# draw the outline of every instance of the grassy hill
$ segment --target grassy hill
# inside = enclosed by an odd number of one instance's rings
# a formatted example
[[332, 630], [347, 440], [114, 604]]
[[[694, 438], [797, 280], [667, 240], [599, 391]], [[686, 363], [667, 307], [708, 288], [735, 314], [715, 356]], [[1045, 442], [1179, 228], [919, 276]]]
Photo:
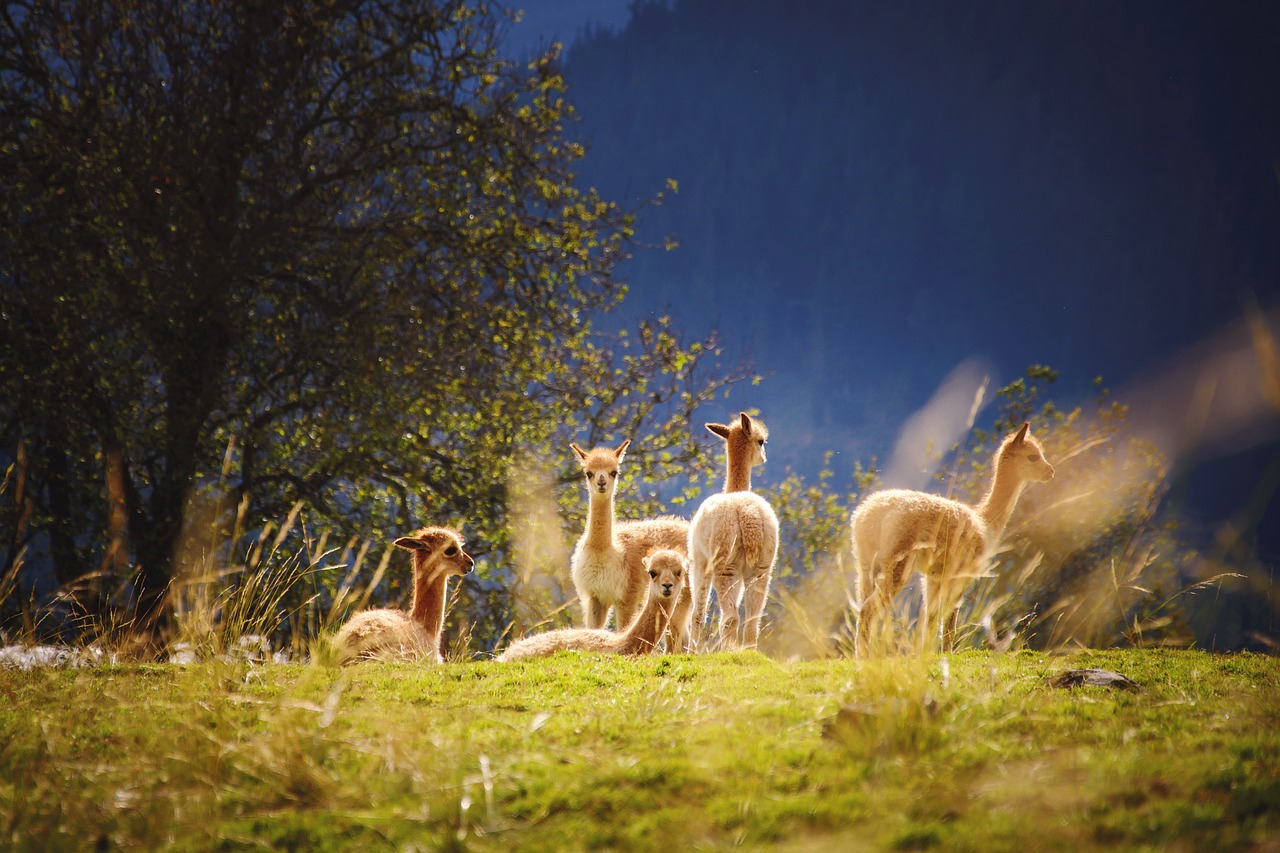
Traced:
[[[1276, 849], [1280, 844], [1280, 661], [1273, 657], [1144, 650], [1051, 655], [971, 652], [940, 658], [780, 663], [754, 653], [621, 659], [569, 654], [525, 664], [370, 665], [343, 671], [312, 666], [217, 664], [0, 671], [0, 846], [18, 849], [236, 848], [548, 850], [762, 847], [802, 850]], [[1129, 675], [1141, 689], [1051, 687], [1047, 678], [1072, 667], [1101, 667]]]

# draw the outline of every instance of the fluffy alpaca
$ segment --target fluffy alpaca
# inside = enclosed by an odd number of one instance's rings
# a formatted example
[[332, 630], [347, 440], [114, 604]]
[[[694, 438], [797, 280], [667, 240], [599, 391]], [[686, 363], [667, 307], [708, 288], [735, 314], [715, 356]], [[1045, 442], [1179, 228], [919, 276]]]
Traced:
[[660, 549], [644, 557], [641, 564], [650, 579], [646, 606], [623, 634], [601, 629], [576, 628], [555, 630], [524, 638], [511, 644], [497, 660], [505, 662], [526, 658], [546, 656], [559, 651], [572, 650], [629, 655], [647, 654], [652, 652], [666, 630], [684, 589], [685, 556], [677, 550]]
[[463, 550], [463, 539], [455, 530], [442, 527], [425, 527], [410, 536], [396, 539], [394, 545], [413, 552], [414, 580], [411, 607], [409, 613], [396, 609], [376, 609], [357, 613], [340, 629], [333, 642], [336, 662], [346, 664], [371, 659], [384, 660], [440, 662], [440, 639], [445, 609], [447, 578], [452, 575], [466, 575], [474, 569], [474, 559]]
[[[615, 522], [614, 502], [620, 466], [630, 443], [629, 439], [615, 449], [597, 448], [585, 453], [576, 443], [569, 445], [581, 462], [589, 498], [586, 528], [573, 553], [571, 561], [572, 577], [583, 607], [585, 628], [598, 629], [605, 627], [609, 608], [613, 607], [619, 632], [631, 622], [644, 601], [648, 579], [642, 562], [645, 556], [657, 549], [669, 549], [684, 553], [687, 546], [689, 523], [682, 519], [666, 516], [643, 520]], [[687, 588], [682, 594], [671, 622], [668, 650], [683, 650], [691, 601]]]
[[1006, 438], [994, 456], [992, 482], [986, 495], [975, 507], [931, 494], [907, 490], [885, 490], [869, 495], [852, 514], [852, 545], [858, 573], [859, 614], [857, 637], [857, 654], [866, 655], [871, 629], [901, 589], [912, 570], [925, 576], [924, 611], [925, 638], [946, 613], [945, 628], [939, 623], [944, 651], [952, 650], [958, 610], [964, 590], [989, 560], [1026, 484], [1051, 479], [1055, 472], [1025, 422], [1018, 432]]
[[755, 648], [778, 545], [778, 520], [766, 500], [750, 492], [750, 468], [765, 461], [766, 428], [741, 412], [738, 422], [730, 426], [708, 422], [707, 429], [725, 440], [727, 460], [725, 492], [706, 498], [694, 516], [689, 529], [690, 580], [693, 600], [692, 634], [695, 645], [701, 641], [711, 588], [714, 584], [721, 611], [721, 645], [728, 649], [738, 644], [739, 607], [742, 603], [745, 617], [741, 645]]

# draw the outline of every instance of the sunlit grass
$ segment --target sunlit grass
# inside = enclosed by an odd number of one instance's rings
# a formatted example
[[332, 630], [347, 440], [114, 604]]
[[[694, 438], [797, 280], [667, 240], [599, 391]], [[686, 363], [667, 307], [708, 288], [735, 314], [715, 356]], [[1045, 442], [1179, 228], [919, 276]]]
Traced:
[[[1222, 849], [1280, 842], [1280, 663], [1270, 657], [1155, 650], [1055, 655], [1028, 652], [779, 663], [755, 652], [623, 659], [569, 653], [519, 664], [371, 665], [343, 671], [312, 666], [235, 663], [0, 672], [0, 824], [7, 847], [38, 849], [171, 845], [194, 849], [263, 844], [324, 848], [368, 845], [489, 850], [791, 845], [807, 849], [1127, 849], [1181, 845], [1188, 849]], [[1139, 681], [1141, 691], [1049, 688], [1045, 677], [1073, 666], [1110, 667]]]

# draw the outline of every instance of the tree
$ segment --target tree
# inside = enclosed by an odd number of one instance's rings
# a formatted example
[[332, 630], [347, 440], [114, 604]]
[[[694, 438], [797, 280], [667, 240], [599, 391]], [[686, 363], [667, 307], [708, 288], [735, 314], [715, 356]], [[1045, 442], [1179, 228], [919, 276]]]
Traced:
[[[562, 135], [572, 112], [553, 52], [519, 68], [495, 53], [506, 13], [485, 0], [312, 3], [36, 1], [8, 4], [0, 20], [0, 449], [23, 475], [28, 509], [3, 516], [10, 558], [44, 535], [58, 581], [72, 581], [99, 565], [118, 578], [136, 564], [141, 616], [160, 618], [200, 492], [221, 478], [228, 492], [212, 495], [215, 517], [281, 518], [299, 500], [338, 524], [370, 534], [427, 519], [465, 521], [489, 535], [502, 523], [509, 461], [520, 447], [545, 446], [556, 433], [613, 423], [636, 430], [663, 407], [694, 405], [730, 377], [715, 376], [678, 399], [622, 400], [589, 411], [583, 404], [623, 373], [624, 355], [592, 329], [592, 317], [618, 303], [625, 291], [614, 270], [631, 249], [633, 214], [572, 181], [584, 149]], [[679, 373], [715, 351], [714, 341], [683, 348], [660, 322], [664, 339], [645, 342], [637, 382]]]

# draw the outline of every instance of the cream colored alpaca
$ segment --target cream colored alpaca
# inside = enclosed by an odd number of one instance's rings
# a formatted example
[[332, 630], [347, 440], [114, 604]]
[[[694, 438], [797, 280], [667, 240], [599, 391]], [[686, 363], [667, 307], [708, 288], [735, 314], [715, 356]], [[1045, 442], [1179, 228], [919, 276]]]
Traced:
[[426, 527], [409, 536], [396, 539], [394, 545], [413, 552], [413, 594], [409, 613], [396, 609], [376, 609], [356, 613], [340, 630], [333, 641], [336, 663], [345, 664], [373, 659], [380, 660], [440, 662], [440, 639], [445, 610], [447, 578], [452, 575], [466, 575], [474, 569], [474, 560], [463, 549], [463, 539], [455, 530], [442, 527]]
[[725, 440], [727, 461], [725, 492], [707, 497], [694, 516], [689, 529], [690, 580], [693, 600], [692, 637], [695, 645], [701, 642], [711, 589], [714, 585], [721, 611], [721, 646], [729, 649], [738, 644], [739, 604], [743, 606], [742, 646], [755, 648], [778, 545], [778, 520], [766, 500], [750, 491], [750, 468], [765, 461], [766, 430], [763, 424], [741, 412], [738, 422], [730, 426], [708, 422], [707, 429]]
[[886, 490], [870, 494], [852, 514], [852, 544], [858, 572], [859, 615], [856, 652], [865, 657], [871, 630], [901, 589], [911, 571], [918, 571], [926, 578], [922, 614], [924, 638], [941, 630], [944, 650], [952, 650], [960, 599], [967, 585], [985, 569], [1026, 483], [1050, 480], [1055, 472], [1025, 423], [1017, 433], [1007, 437], [994, 456], [992, 482], [986, 495], [975, 507], [931, 494], [906, 490]]
[[601, 629], [560, 629], [524, 638], [512, 644], [497, 660], [505, 662], [526, 658], [546, 656], [559, 651], [571, 650], [630, 655], [651, 653], [666, 630], [685, 588], [684, 579], [686, 560], [681, 552], [661, 548], [643, 558], [642, 565], [649, 578], [648, 595], [645, 607], [625, 632], [620, 634]]
[[[655, 550], [664, 548], [686, 553], [689, 522], [668, 516], [642, 520], [616, 522], [614, 504], [620, 465], [630, 443], [629, 439], [613, 450], [602, 447], [585, 453], [576, 443], [569, 445], [581, 461], [589, 498], [586, 528], [573, 553], [571, 561], [572, 577], [583, 607], [585, 628], [598, 629], [605, 627], [609, 608], [614, 609], [618, 631], [629, 625], [642, 604], [648, 587], [646, 571], [642, 564], [644, 557]], [[691, 599], [686, 588], [671, 621], [668, 651], [684, 650]]]

